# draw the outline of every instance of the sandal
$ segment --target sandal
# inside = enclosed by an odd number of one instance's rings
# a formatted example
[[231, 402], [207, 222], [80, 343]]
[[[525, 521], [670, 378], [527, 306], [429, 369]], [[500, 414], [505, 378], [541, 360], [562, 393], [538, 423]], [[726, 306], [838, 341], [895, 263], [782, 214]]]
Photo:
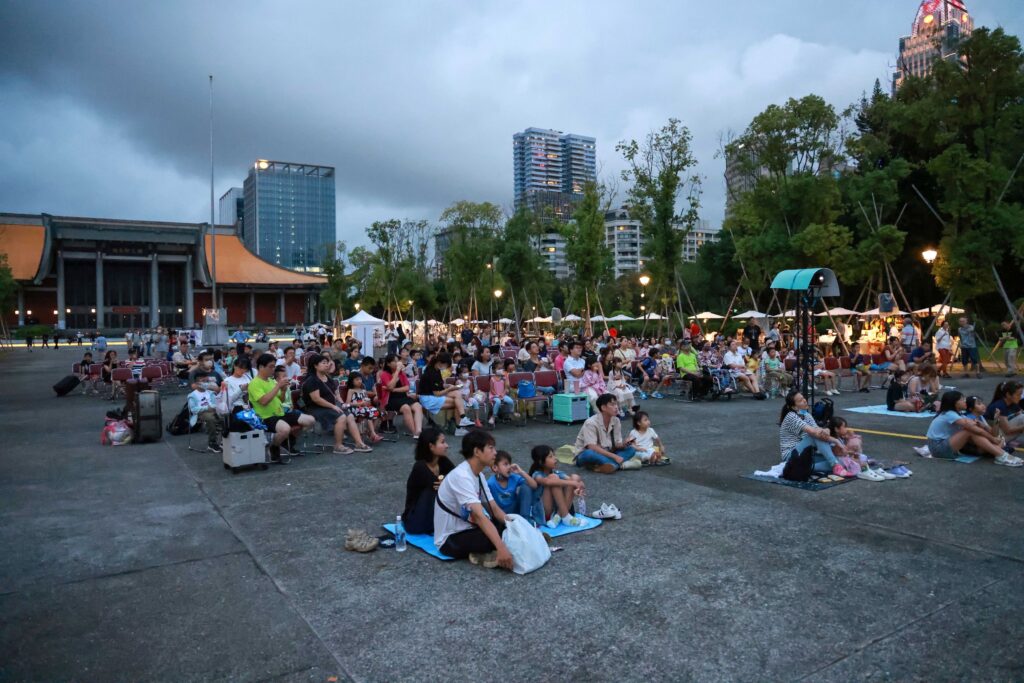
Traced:
[[343, 447], [332, 449], [334, 454], [342, 455], [346, 455], [351, 454], [354, 452], [352, 449], [345, 446], [341, 446]]
[[377, 548], [379, 544], [379, 538], [369, 536], [364, 530], [359, 530], [349, 529], [346, 536], [345, 549], [353, 551], [363, 553], [371, 552]]

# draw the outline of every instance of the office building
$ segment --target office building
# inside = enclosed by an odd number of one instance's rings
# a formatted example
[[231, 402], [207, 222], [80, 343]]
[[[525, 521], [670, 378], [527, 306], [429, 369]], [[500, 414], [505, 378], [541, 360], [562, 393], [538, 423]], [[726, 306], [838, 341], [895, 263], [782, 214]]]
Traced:
[[[640, 221], [630, 218], [628, 207], [622, 207], [605, 213], [605, 243], [612, 254], [615, 279], [631, 273], [643, 272], [643, 257], [644, 238]], [[682, 248], [681, 259], [686, 262], [694, 262], [700, 249], [708, 242], [718, 241], [720, 229], [713, 229], [707, 220], [700, 219], [694, 227], [686, 234]], [[681, 224], [678, 229], [684, 229]]]
[[244, 240], [249, 249], [267, 261], [290, 269], [311, 272], [319, 272], [326, 252], [336, 241], [335, 210], [335, 167], [265, 160], [256, 160], [244, 183]]
[[238, 234], [244, 239], [244, 190], [240, 187], [234, 187], [225, 192], [219, 200], [219, 224], [224, 225], [233, 225], [237, 227]]
[[962, 0], [922, 0], [912, 25], [911, 34], [900, 39], [897, 67], [893, 77], [893, 93], [910, 77], [924, 77], [930, 74], [936, 61], [960, 61], [958, 51], [960, 42], [973, 32], [973, 20]]

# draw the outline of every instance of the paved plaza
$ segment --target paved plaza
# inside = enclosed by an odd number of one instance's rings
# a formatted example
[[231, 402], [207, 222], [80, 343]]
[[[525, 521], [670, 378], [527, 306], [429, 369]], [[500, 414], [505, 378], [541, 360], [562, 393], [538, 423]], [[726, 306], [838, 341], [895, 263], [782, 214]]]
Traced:
[[[865, 434], [865, 450], [877, 457], [910, 461], [913, 479], [875, 483], [859, 481], [816, 493], [740, 478], [778, 461], [777, 420], [781, 401], [686, 404], [665, 400], [644, 403], [676, 463], [668, 467], [586, 477], [592, 505], [614, 501], [625, 518], [557, 541], [563, 547], [541, 571], [525, 576], [435, 560], [414, 548], [361, 555], [343, 550], [346, 528], [376, 529], [401, 511], [412, 454], [412, 440], [380, 445], [371, 455], [311, 455], [282, 467], [230, 475], [215, 455], [187, 451], [185, 436], [124, 448], [102, 447], [98, 441], [108, 401], [77, 395], [57, 400], [50, 387], [81, 354], [74, 348], [45, 352], [8, 351], [1, 355], [0, 418], [5, 436], [0, 462], [0, 680], [546, 681], [767, 680], [860, 681], [1024, 680], [1024, 472], [980, 461], [970, 465], [918, 459], [911, 438]], [[499, 425], [494, 437], [525, 468], [531, 445], [571, 443], [578, 428], [534, 422], [524, 429]], [[923, 435], [930, 421], [838, 412], [858, 428], [914, 436]], [[837, 408], [883, 402], [878, 391], [837, 397]], [[994, 378], [953, 382], [987, 398], [997, 382]], [[164, 397], [164, 422], [185, 402], [180, 392]]]

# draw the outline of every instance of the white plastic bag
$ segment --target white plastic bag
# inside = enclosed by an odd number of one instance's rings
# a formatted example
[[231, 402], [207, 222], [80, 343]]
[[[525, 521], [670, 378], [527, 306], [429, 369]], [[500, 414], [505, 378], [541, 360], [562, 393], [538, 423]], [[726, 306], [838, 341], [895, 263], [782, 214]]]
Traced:
[[229, 385], [225, 382], [216, 397], [215, 406], [215, 410], [218, 415], [224, 417], [230, 414], [232, 409], [232, 406], [229, 400]]
[[541, 532], [532, 526], [529, 521], [519, 515], [509, 514], [506, 518], [506, 527], [502, 535], [502, 540], [510, 552], [513, 558], [513, 572], [521, 575], [529, 573], [543, 566], [551, 558], [551, 552]]

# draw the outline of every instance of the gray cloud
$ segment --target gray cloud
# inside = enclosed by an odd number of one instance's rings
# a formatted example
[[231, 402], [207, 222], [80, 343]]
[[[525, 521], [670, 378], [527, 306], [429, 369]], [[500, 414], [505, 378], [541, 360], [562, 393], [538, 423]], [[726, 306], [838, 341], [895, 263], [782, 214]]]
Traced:
[[[436, 219], [443, 207], [460, 198], [511, 205], [511, 134], [529, 125], [595, 135], [602, 172], [615, 177], [622, 166], [613, 146], [623, 138], [639, 137], [675, 115], [690, 127], [705, 183], [705, 216], [720, 221], [723, 206], [722, 163], [714, 157], [722, 130], [739, 130], [767, 104], [817, 91], [840, 107], [854, 100], [878, 78], [886, 85], [900, 35], [909, 30], [916, 0], [863, 0], [857, 3], [743, 0], [706, 6], [665, 2], [378, 3], [371, 6], [332, 2], [6, 3], [0, 6], [0, 93], [1, 210], [203, 221], [208, 216], [207, 73], [216, 74], [217, 195], [242, 181], [250, 163], [260, 157], [336, 165], [339, 237], [358, 243], [369, 221], [392, 217]], [[977, 0], [969, 5], [980, 23], [1024, 32], [1024, 13], [1018, 0]]]

